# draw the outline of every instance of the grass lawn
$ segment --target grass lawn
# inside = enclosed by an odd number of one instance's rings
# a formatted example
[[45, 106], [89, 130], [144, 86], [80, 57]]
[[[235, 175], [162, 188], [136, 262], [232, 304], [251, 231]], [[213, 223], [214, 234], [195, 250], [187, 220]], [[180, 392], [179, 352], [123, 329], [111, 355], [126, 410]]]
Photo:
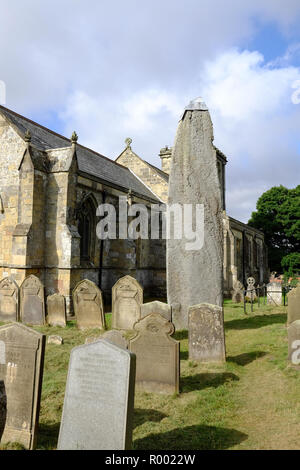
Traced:
[[[186, 449], [298, 449], [300, 432], [300, 370], [296, 370], [287, 363], [286, 307], [255, 306], [253, 313], [244, 314], [242, 305], [225, 300], [225, 320], [227, 361], [225, 365], [202, 365], [189, 361], [187, 331], [179, 331], [174, 336], [181, 342], [181, 394], [172, 396], [137, 392], [135, 398], [135, 407], [133, 441], [133, 449], [181, 450]], [[84, 343], [86, 337], [100, 332], [96, 330], [78, 331], [74, 323], [69, 322], [67, 328], [39, 327], [34, 328], [48, 335], [57, 334], [64, 338], [64, 346], [46, 345], [46, 353], [39, 428], [38, 449], [56, 449], [70, 350], [75, 346]], [[111, 315], [107, 315], [108, 325]]]

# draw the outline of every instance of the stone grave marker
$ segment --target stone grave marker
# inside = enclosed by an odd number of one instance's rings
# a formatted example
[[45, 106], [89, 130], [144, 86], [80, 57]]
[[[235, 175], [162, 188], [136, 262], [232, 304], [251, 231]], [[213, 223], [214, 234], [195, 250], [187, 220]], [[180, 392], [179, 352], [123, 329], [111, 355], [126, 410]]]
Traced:
[[15, 281], [8, 277], [1, 280], [0, 285], [0, 322], [14, 322], [18, 321], [18, 314], [19, 292], [19, 288]]
[[287, 294], [288, 302], [288, 324], [289, 324], [297, 320], [300, 320], [300, 283], [298, 286], [294, 288]]
[[57, 293], [47, 297], [47, 323], [52, 326], [57, 326], [66, 327], [66, 312], [65, 299], [63, 295]]
[[180, 361], [179, 361], [180, 343], [170, 337], [174, 332], [174, 325], [161, 315], [157, 313], [152, 313], [138, 321], [134, 326], [137, 335], [129, 341], [129, 350], [136, 354], [136, 385], [141, 389], [150, 392], [173, 394], [179, 392]]
[[100, 339], [106, 339], [110, 341], [116, 345], [125, 349], [128, 349], [128, 342], [127, 340], [119, 330], [108, 330], [110, 331], [106, 331], [103, 335], [99, 336], [95, 336], [87, 337], [84, 344], [88, 344], [99, 340]]
[[240, 303], [244, 301], [244, 288], [243, 284], [239, 281], [236, 281], [233, 286], [232, 297], [232, 301], [236, 303]]
[[255, 300], [257, 296], [256, 297], [255, 283], [255, 279], [254, 277], [250, 277], [248, 278], [247, 279], [247, 289], [246, 296], [251, 300], [252, 298], [253, 302]]
[[171, 306], [165, 303], [158, 301], [154, 301], [152, 302], [146, 303], [141, 305], [141, 315], [142, 319], [143, 317], [152, 313], [158, 313], [165, 317], [168, 321], [172, 321]]
[[288, 325], [288, 360], [291, 361], [293, 365], [295, 365], [299, 366], [300, 364], [300, 319], [296, 320]]
[[270, 282], [267, 286], [267, 304], [273, 305], [276, 306], [281, 306], [282, 304], [282, 287], [280, 282]]
[[36, 445], [38, 423], [41, 392], [43, 371], [43, 366], [45, 347], [45, 336], [21, 324], [14, 323], [0, 327], [0, 443], [15, 442], [21, 443], [26, 449], [33, 449]]
[[79, 282], [73, 291], [73, 302], [77, 325], [79, 329], [85, 329], [94, 328], [105, 329], [105, 321], [102, 297], [102, 292], [91, 280], [86, 279], [80, 282]]
[[126, 450], [131, 448], [132, 432], [132, 422], [134, 407], [135, 357], [132, 353], [105, 340], [99, 340], [93, 343], [76, 347], [71, 352], [69, 368], [58, 444], [58, 450]]
[[139, 320], [141, 316], [141, 305], [143, 302], [143, 289], [136, 279], [128, 275], [126, 275], [118, 280], [112, 289], [112, 328], [128, 330], [133, 329], [135, 322]]
[[188, 330], [189, 346], [189, 359], [201, 362], [226, 362], [224, 326], [223, 308], [216, 305], [213, 305], [204, 303], [199, 305], [191, 306], [189, 310], [189, 326]]
[[44, 287], [40, 280], [34, 275], [29, 275], [31, 276], [26, 277], [21, 285], [20, 290], [20, 319], [22, 323], [27, 323], [33, 325], [45, 325], [45, 310], [44, 291]]

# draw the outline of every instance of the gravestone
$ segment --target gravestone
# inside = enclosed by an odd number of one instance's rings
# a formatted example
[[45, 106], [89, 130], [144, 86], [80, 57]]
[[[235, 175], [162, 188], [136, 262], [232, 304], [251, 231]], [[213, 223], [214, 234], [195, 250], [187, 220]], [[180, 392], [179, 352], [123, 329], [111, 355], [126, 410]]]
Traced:
[[300, 283], [298, 286], [294, 288], [287, 294], [288, 302], [288, 325], [296, 320], [300, 320]]
[[[199, 98], [191, 102], [186, 108], [178, 126], [172, 158], [169, 182], [168, 207], [176, 210], [176, 206], [181, 210], [183, 223], [177, 224], [178, 233], [174, 234], [172, 221], [177, 218], [170, 217], [170, 229], [167, 241], [167, 280], [168, 302], [172, 307], [172, 320], [177, 330], [188, 328], [188, 312], [189, 306], [205, 302], [221, 306], [223, 305], [223, 214], [222, 190], [218, 173], [218, 166], [216, 150], [213, 144], [213, 128], [209, 112], [204, 102]], [[179, 231], [183, 224], [184, 229], [181, 235]], [[188, 221], [189, 209], [192, 215]], [[189, 233], [194, 230], [193, 238]], [[179, 215], [176, 220], [182, 220]]]
[[20, 319], [22, 323], [27, 323], [33, 325], [45, 325], [45, 310], [44, 291], [44, 287], [40, 280], [34, 275], [29, 275], [31, 276], [26, 277], [21, 285], [20, 290]]
[[0, 440], [1, 444], [9, 442], [18, 442], [28, 449], [33, 449], [36, 444], [39, 412], [43, 371], [43, 364], [45, 348], [45, 336], [21, 324], [14, 323], [0, 327]]
[[18, 321], [18, 312], [19, 292], [19, 288], [15, 281], [9, 277], [1, 280], [0, 285], [0, 322], [14, 322]]
[[142, 319], [143, 317], [152, 313], [158, 313], [165, 317], [168, 321], [172, 321], [171, 306], [165, 303], [158, 301], [154, 301], [144, 304], [141, 305], [141, 315]]
[[57, 326], [66, 327], [66, 312], [65, 299], [63, 295], [59, 294], [54, 294], [47, 297], [47, 323], [51, 326]]
[[105, 329], [105, 322], [102, 295], [101, 291], [92, 281], [85, 279], [77, 284], [77, 285], [73, 291], [73, 302], [77, 325], [79, 329], [85, 329], [94, 328]]
[[224, 308], [214, 305], [204, 303], [199, 305], [191, 306], [189, 310], [189, 326], [188, 330], [189, 346], [189, 359], [201, 362], [226, 362], [224, 326], [223, 309]]
[[136, 354], [136, 386], [145, 391], [149, 392], [173, 394], [179, 392], [179, 384], [180, 364], [179, 359], [180, 343], [169, 336], [174, 333], [174, 325], [164, 317], [157, 313], [152, 313], [138, 321], [134, 326], [137, 335], [129, 341], [129, 350]]
[[134, 406], [135, 362], [135, 356], [128, 351], [113, 344], [106, 340], [99, 340], [93, 343], [74, 348], [71, 352], [58, 445], [58, 450], [126, 450], [131, 448], [132, 430], [132, 422]]
[[133, 329], [135, 322], [139, 320], [141, 316], [141, 305], [143, 302], [143, 289], [136, 279], [128, 275], [126, 275], [118, 280], [112, 288], [112, 328], [128, 330]]
[[246, 295], [249, 299], [253, 301], [255, 300], [257, 296], [256, 297], [255, 283], [255, 279], [254, 277], [251, 277], [247, 278], [247, 290]]
[[288, 360], [292, 362], [293, 365], [300, 365], [300, 319], [289, 324], [288, 329]]
[[281, 306], [282, 304], [282, 287], [280, 282], [270, 282], [267, 286], [267, 304], [269, 304], [275, 306]]
[[128, 342], [121, 332], [118, 330], [108, 330], [110, 331], [106, 331], [103, 335], [99, 336], [93, 336], [86, 338], [85, 344], [88, 344], [99, 340], [100, 339], [104, 339], [108, 340], [116, 345], [125, 349], [128, 349]]
[[244, 302], [244, 288], [243, 284], [239, 281], [236, 281], [233, 286], [232, 297], [232, 301], [235, 303], [239, 303]]

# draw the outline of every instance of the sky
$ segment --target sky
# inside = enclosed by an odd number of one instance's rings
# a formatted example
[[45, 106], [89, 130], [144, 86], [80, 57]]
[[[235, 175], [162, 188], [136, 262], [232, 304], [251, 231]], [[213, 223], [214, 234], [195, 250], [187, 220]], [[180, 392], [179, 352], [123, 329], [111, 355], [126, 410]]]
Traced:
[[143, 0], [45, 0], [0, 0], [0, 98], [4, 82], [6, 91], [5, 106], [69, 138], [75, 129], [81, 143], [112, 159], [116, 159], [125, 147], [125, 138], [133, 138], [132, 149], [145, 160], [160, 167], [159, 150], [166, 145], [173, 146], [179, 119], [185, 106], [194, 98], [201, 96], [208, 106], [214, 126], [215, 145], [228, 157], [226, 172], [226, 196], [227, 214], [246, 223], [255, 209], [258, 197], [269, 188], [282, 184], [289, 188], [295, 187], [300, 181], [300, 0], [185, 0]]

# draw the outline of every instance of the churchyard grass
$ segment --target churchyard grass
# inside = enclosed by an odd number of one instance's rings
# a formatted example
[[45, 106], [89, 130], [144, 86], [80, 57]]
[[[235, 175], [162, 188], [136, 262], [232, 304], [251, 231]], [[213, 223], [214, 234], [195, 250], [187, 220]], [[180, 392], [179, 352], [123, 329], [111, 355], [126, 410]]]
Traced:
[[[202, 365], [188, 359], [188, 339], [186, 330], [175, 332], [175, 338], [181, 342], [181, 378], [180, 383], [181, 393], [177, 395], [161, 395], [152, 393], [136, 392], [133, 439], [133, 449], [179, 450], [184, 449], [298, 449], [300, 430], [300, 371], [287, 364], [288, 346], [286, 324], [287, 318], [286, 307], [259, 306], [255, 304], [254, 312], [247, 315], [243, 314], [243, 305], [225, 301], [225, 324], [227, 361], [225, 365]], [[37, 449], [56, 449], [70, 352], [75, 345], [84, 344], [86, 337], [99, 335], [99, 330], [78, 331], [74, 322], [68, 322], [67, 327], [33, 327], [38, 331], [47, 335], [61, 335], [65, 341], [63, 345], [46, 344], [45, 364]], [[20, 447], [13, 444], [1, 447], [5, 449], [15, 449]], [[106, 322], [110, 327], [111, 315], [106, 313]]]

